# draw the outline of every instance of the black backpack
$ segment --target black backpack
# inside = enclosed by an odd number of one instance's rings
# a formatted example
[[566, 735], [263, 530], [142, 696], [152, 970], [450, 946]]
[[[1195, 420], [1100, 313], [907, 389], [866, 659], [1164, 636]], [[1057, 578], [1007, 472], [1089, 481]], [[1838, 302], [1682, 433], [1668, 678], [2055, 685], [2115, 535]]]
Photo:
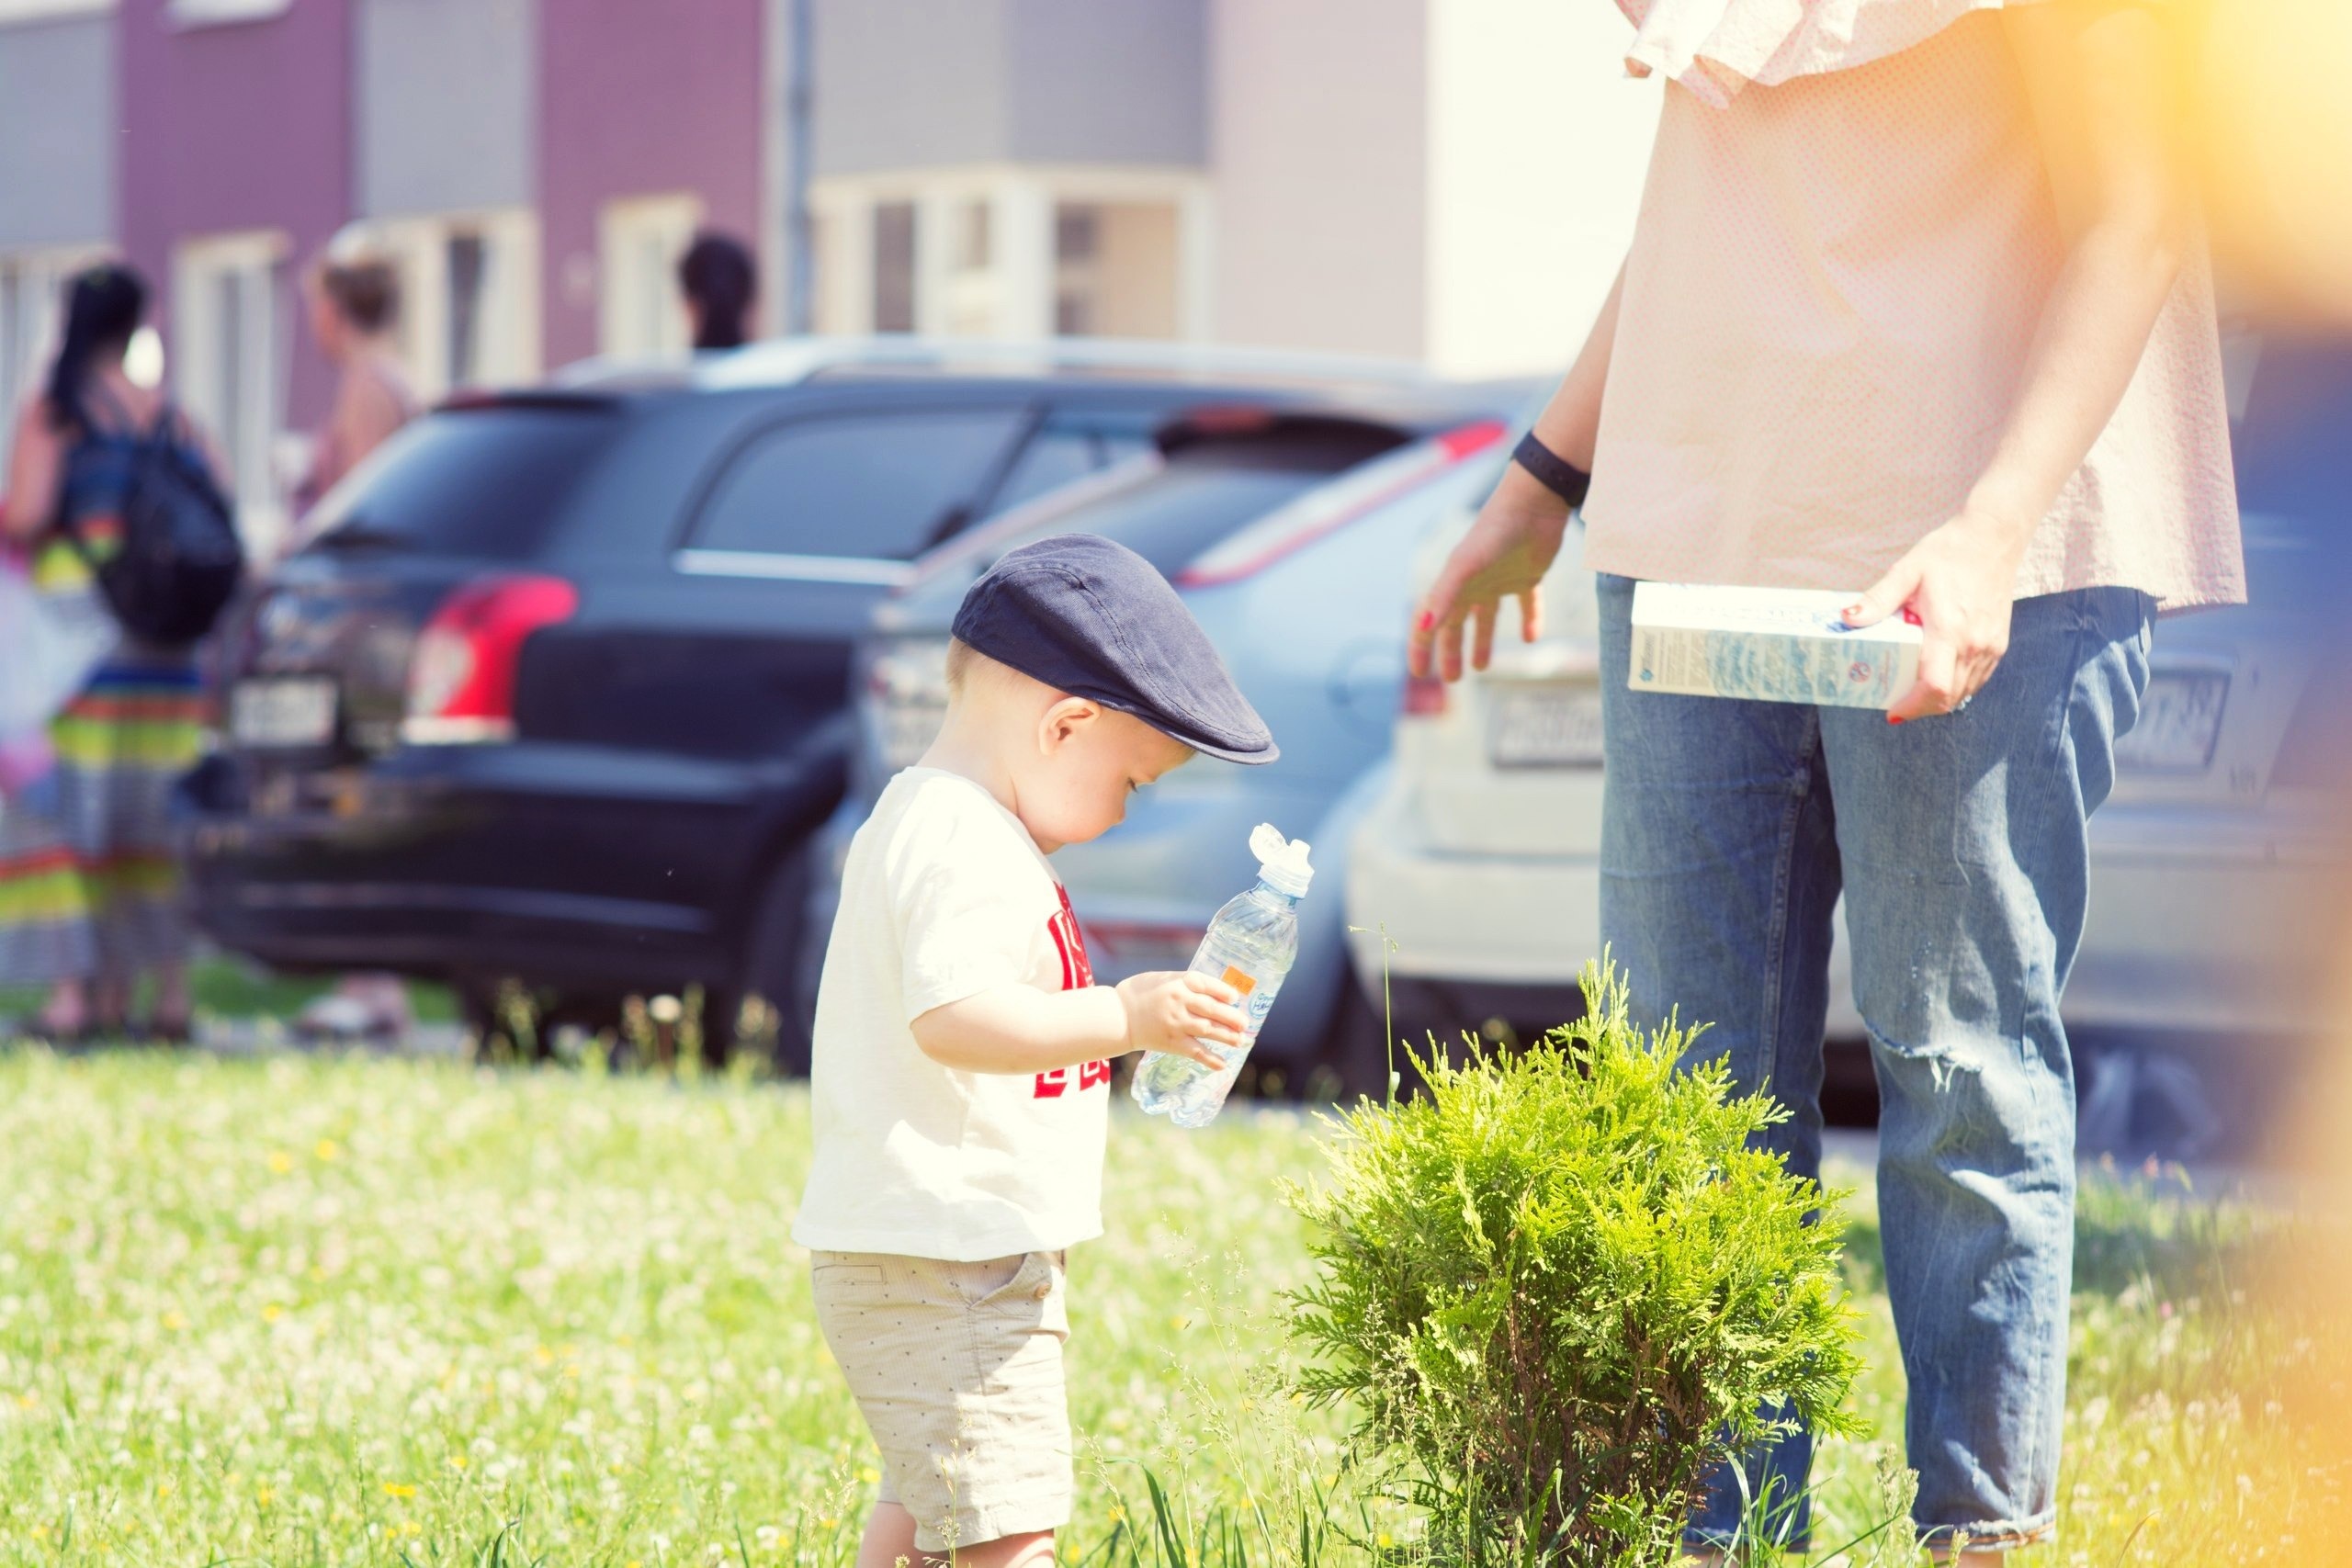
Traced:
[[121, 452], [119, 547], [103, 556], [94, 550], [76, 520], [68, 520], [63, 532], [92, 570], [111, 614], [125, 632], [138, 641], [173, 649], [196, 643], [209, 631], [242, 583], [245, 559], [231, 508], [200, 450], [175, 412], [167, 408], [144, 436], [127, 431], [92, 433], [83, 448], [114, 446]]

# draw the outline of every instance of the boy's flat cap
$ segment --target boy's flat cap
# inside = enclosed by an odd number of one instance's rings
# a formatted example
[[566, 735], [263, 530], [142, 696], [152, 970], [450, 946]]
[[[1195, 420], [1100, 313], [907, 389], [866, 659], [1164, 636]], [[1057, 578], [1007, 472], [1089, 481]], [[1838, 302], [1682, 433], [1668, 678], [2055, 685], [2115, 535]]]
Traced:
[[1266, 725], [1238, 690], [1218, 655], [1172, 586], [1148, 560], [1125, 546], [1098, 536], [1073, 534], [1045, 538], [1007, 554], [967, 592], [953, 625], [954, 635], [977, 651], [1058, 690], [1130, 715], [1204, 753], [1249, 765], [1273, 761], [1280, 753]]

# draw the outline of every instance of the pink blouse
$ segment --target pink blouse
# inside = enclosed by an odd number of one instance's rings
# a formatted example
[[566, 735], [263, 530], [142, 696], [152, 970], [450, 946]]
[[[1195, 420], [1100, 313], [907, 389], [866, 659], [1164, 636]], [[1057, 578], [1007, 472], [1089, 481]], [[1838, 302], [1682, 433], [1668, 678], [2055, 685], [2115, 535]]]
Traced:
[[[1637, 28], [1628, 69], [1670, 76], [1625, 277], [1586, 516], [1588, 565], [1634, 578], [1860, 591], [1961, 505], [1990, 459], [2011, 407], [2044, 301], [2065, 255], [2022, 82], [1989, 0], [1617, 0]], [[2118, 412], [2032, 538], [2016, 589], [2019, 597], [2093, 586], [2135, 586], [2171, 612], [2245, 598], [2211, 278], [2201, 256], [2185, 268]]]

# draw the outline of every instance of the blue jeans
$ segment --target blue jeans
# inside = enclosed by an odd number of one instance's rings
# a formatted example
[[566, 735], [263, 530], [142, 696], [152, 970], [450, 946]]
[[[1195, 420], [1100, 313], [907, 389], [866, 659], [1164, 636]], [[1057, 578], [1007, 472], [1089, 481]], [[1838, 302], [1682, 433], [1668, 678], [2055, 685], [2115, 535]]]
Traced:
[[[2114, 740], [2132, 726], [2145, 687], [2153, 602], [2132, 589], [2086, 589], [2018, 602], [2007, 656], [1963, 712], [1890, 726], [1881, 712], [1633, 692], [1627, 688], [1631, 580], [1603, 575], [1599, 585], [1606, 757], [1600, 923], [1645, 1023], [1677, 1008], [1684, 1021], [1712, 1022], [1696, 1053], [1727, 1061], [1742, 1087], [1770, 1089], [1792, 1113], [1764, 1138], [1797, 1173], [1816, 1176], [1833, 909], [1844, 893], [1856, 999], [1866, 1027], [1882, 1100], [1878, 1194], [1888, 1291], [1907, 1379], [1907, 1458], [1920, 1476], [1914, 1521], [1930, 1540], [1962, 1531], [1980, 1546], [2038, 1540], [2052, 1529], [2065, 1376], [2075, 1185], [2073, 1073], [2057, 1005], [2084, 925], [2089, 817], [2112, 784]], [[1806, 1542], [1810, 1438], [1801, 1432], [1747, 1461], [1747, 1495], [1780, 1506], [1791, 1545]], [[1740, 1480], [1724, 1468], [1690, 1523], [1692, 1545], [1726, 1545], [1744, 1513]]]

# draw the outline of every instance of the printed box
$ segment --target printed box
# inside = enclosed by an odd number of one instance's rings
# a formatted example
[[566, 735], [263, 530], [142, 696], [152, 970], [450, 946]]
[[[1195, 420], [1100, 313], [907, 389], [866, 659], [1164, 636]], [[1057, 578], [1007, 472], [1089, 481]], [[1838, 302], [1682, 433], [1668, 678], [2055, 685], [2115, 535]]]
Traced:
[[1922, 630], [1898, 615], [1860, 631], [1845, 626], [1839, 613], [1859, 596], [1856, 592], [1674, 584], [1644, 581], [1636, 584], [1632, 615], [1631, 688], [1644, 691], [1872, 708], [1884, 708], [1917, 679]]

